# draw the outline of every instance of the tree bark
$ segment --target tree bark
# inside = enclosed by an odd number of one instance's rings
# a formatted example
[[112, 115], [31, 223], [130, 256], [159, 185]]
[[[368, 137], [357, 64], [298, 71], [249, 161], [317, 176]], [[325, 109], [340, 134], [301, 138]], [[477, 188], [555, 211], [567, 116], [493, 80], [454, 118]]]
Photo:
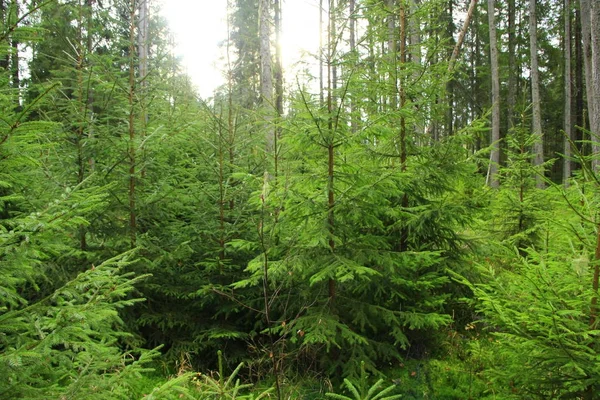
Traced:
[[265, 123], [265, 139], [267, 154], [274, 150], [274, 130], [271, 123], [273, 115], [273, 84], [271, 52], [270, 29], [271, 20], [270, 15], [270, 0], [260, 0], [259, 9], [259, 13], [260, 29], [259, 33], [260, 41], [260, 56], [261, 66], [260, 81], [261, 89], [260, 87], [261, 99], [264, 113]]
[[477, 4], [477, 0], [471, 0], [465, 19], [463, 26], [459, 34], [457, 41], [455, 45], [448, 64], [448, 71], [452, 72], [459, 54], [471, 20]]
[[[358, 61], [358, 54], [356, 50], [356, 14], [355, 16], [356, 8], [356, 0], [348, 0], [349, 14], [349, 40], [350, 50], [353, 58], [356, 58], [356, 61]], [[358, 130], [359, 120], [357, 106], [355, 97], [351, 92], [350, 97], [350, 110], [351, 132], [355, 134]]]
[[273, 155], [274, 161], [274, 174], [277, 178], [279, 171], [279, 160], [278, 141], [281, 134], [280, 118], [283, 116], [283, 71], [281, 45], [280, 43], [281, 39], [282, 18], [281, 9], [281, 0], [275, 0], [275, 15], [274, 19], [275, 31], [275, 67], [274, 71], [275, 85], [275, 107], [278, 120], [274, 132], [273, 142], [274, 140], [274, 149]]
[[[589, 121], [588, 127], [593, 133], [593, 127], [597, 126], [597, 121], [600, 117], [593, 113], [594, 107], [593, 83], [592, 40], [592, 12], [590, 0], [580, 0], [581, 20], [581, 28], [585, 81], [587, 105], [587, 114]], [[590, 141], [592, 141], [592, 153], [597, 154], [600, 149], [592, 134]], [[594, 156], [592, 159], [592, 169], [597, 172], [599, 162]]]
[[[16, 104], [16, 109], [19, 110], [20, 108], [20, 82], [19, 59], [19, 43], [17, 39], [11, 33], [10, 38], [10, 45], [12, 49], [10, 60], [12, 61], [10, 66], [11, 70], [12, 88], [17, 89]], [[19, 3], [17, 0], [13, 0], [10, 5], [9, 17], [9, 21], [11, 25], [16, 24], [19, 19]]]
[[517, 58], [516, 43], [517, 39], [516, 35], [515, 18], [515, 0], [508, 0], [507, 4], [508, 8], [507, 12], [508, 26], [508, 78], [507, 105], [506, 103], [508, 126], [509, 130], [515, 127], [515, 107], [517, 100], [518, 83], [519, 69], [517, 65]]
[[571, 174], [571, 143], [573, 139], [572, 130], [572, 81], [571, 58], [571, 0], [564, 0], [564, 55], [565, 69], [564, 73], [565, 87], [564, 110], [564, 136], [565, 134], [564, 149], [563, 178], [564, 187], [568, 187]]
[[592, 82], [588, 90], [592, 91], [592, 105], [589, 107], [591, 120], [590, 129], [592, 137], [593, 155], [592, 160], [594, 168], [594, 172], [598, 173], [600, 165], [600, 0], [591, 1], [590, 25], [591, 29], [591, 48], [592, 52], [591, 67]]
[[136, 248], [137, 230], [136, 201], [136, 161], [137, 157], [136, 150], [135, 109], [136, 84], [135, 77], [135, 26], [134, 22], [135, 12], [135, 7], [132, 3], [130, 13], [129, 50], [129, 66], [128, 99], [129, 113], [128, 120], [129, 140], [128, 147], [129, 169], [129, 189], [128, 193], [129, 209], [129, 226], [130, 244], [131, 248]]
[[[0, 0], [0, 22], [2, 25], [4, 30], [6, 30], [8, 26], [9, 9], [5, 0]], [[8, 70], [10, 63], [10, 52], [5, 52], [7, 53], [0, 58], [0, 69]]]
[[495, 0], [488, 0], [488, 13], [490, 45], [491, 70], [492, 84], [492, 118], [491, 141], [492, 148], [490, 160], [490, 168], [489, 185], [494, 188], [499, 188], [498, 172], [500, 161], [499, 143], [500, 141], [500, 88], [499, 69], [498, 54], [497, 39], [495, 19]]
[[[333, 11], [335, 5], [334, 0], [328, 0], [328, 24], [327, 47], [327, 101], [328, 123], [328, 169], [327, 190], [328, 194], [327, 211], [327, 222], [329, 238], [328, 243], [331, 253], [335, 253], [335, 242], [334, 238], [335, 232], [335, 217], [334, 213], [335, 199], [334, 185], [335, 169], [335, 132], [334, 117], [335, 109], [333, 101], [333, 73], [332, 69], [333, 47], [332, 27], [335, 23]], [[332, 276], [328, 282], [328, 289], [330, 304], [332, 304], [336, 296], [336, 281]]]
[[[534, 165], [541, 168], [544, 161], [542, 125], [541, 122], [541, 109], [539, 83], [539, 69], [538, 60], [537, 31], [536, 0], [529, 0], [529, 30], [531, 66], [531, 89], [533, 116], [533, 133], [536, 137], [533, 150], [534, 156]], [[544, 181], [541, 175], [541, 170], [536, 176], [536, 187], [540, 188], [544, 188]]]

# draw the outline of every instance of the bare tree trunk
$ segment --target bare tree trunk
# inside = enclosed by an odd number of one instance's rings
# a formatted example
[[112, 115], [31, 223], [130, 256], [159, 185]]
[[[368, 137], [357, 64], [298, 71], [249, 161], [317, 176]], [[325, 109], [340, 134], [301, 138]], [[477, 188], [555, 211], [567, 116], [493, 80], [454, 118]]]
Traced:
[[[583, 127], [585, 125], [584, 118], [585, 111], [584, 110], [585, 81], [584, 74], [584, 63], [582, 29], [581, 12], [580, 7], [575, 7], [575, 32], [574, 37], [575, 41], [574, 45], [575, 55], [575, 118], [575, 126]], [[581, 141], [583, 137], [583, 133], [581, 129], [576, 129], [574, 132], [574, 137], [576, 141]], [[583, 146], [580, 145], [579, 151], [583, 154]]]
[[517, 87], [518, 83], [519, 69], [517, 66], [516, 36], [515, 19], [515, 0], [508, 0], [508, 8], [507, 12], [508, 26], [508, 85], [507, 100], [506, 104], [507, 110], [508, 128], [511, 129], [515, 126], [515, 107], [517, 100]]
[[[536, 137], [533, 150], [534, 154], [534, 166], [540, 166], [544, 163], [543, 140], [541, 118], [541, 109], [539, 85], [539, 71], [538, 60], [537, 31], [536, 0], [529, 0], [529, 30], [530, 46], [531, 68], [531, 87], [533, 118], [533, 133]], [[536, 186], [539, 188], [545, 188], [543, 177], [538, 174], [536, 177]]]
[[141, 99], [140, 104], [140, 112], [141, 124], [140, 128], [141, 138], [141, 149], [142, 166], [140, 175], [143, 179], [146, 173], [145, 164], [146, 154], [144, 146], [144, 138], [148, 121], [148, 116], [146, 108], [148, 66], [149, 40], [149, 33], [148, 0], [138, 0], [138, 68], [139, 86], [138, 95]]
[[454, 68], [457, 59], [461, 48], [471, 20], [477, 4], [477, 0], [471, 0], [463, 26], [459, 34], [458, 39], [455, 45], [448, 64], [448, 71], [452, 72]]
[[[587, 113], [589, 121], [588, 127], [592, 133], [591, 142], [592, 140], [592, 153], [597, 154], [600, 150], [596, 140], [593, 136], [593, 127], [597, 126], [597, 121], [600, 117], [592, 112], [594, 108], [593, 82], [592, 39], [592, 11], [591, 0], [580, 0], [581, 18], [581, 28], [583, 48], [583, 54], [585, 77], [585, 83], [587, 99]], [[592, 167], [594, 171], [597, 171], [600, 162], [595, 156], [592, 160]]]
[[387, 43], [388, 61], [389, 63], [388, 72], [389, 70], [388, 79], [390, 87], [388, 92], [389, 94], [389, 110], [393, 112], [397, 110], [398, 103], [397, 99], [398, 91], [398, 85], [397, 80], [398, 76], [396, 63], [397, 53], [396, 42], [397, 44], [396, 33], [396, 22], [395, 24], [396, 15], [394, 11], [396, 0], [387, 0], [387, 34], [388, 36]]
[[594, 172], [599, 172], [600, 162], [600, 4], [599, 0], [596, 0], [591, 3], [590, 23], [591, 29], [591, 41], [592, 57], [591, 61], [592, 77], [592, 83], [588, 87], [588, 91], [592, 91], [592, 105], [589, 107], [591, 120], [590, 129], [592, 136], [593, 156], [592, 161], [594, 168]]
[[136, 152], [135, 109], [136, 84], [135, 79], [135, 26], [134, 22], [135, 14], [135, 5], [132, 3], [130, 11], [129, 52], [129, 66], [128, 99], [129, 113], [128, 120], [129, 140], [128, 147], [129, 169], [129, 189], [128, 193], [129, 207], [129, 224], [130, 244], [131, 248], [136, 247], [137, 229], [136, 204], [136, 161], [137, 157]]
[[[19, 59], [19, 44], [18, 40], [13, 36], [15, 35], [10, 35], [10, 45], [12, 49], [10, 60], [12, 61], [10, 66], [11, 70], [12, 88], [17, 89], [16, 104], [15, 109], [18, 110], [20, 109], [20, 97], [21, 99], [20, 90], [20, 82]], [[19, 4], [18, 0], [12, 0], [10, 7], [9, 23], [17, 25], [16, 24], [19, 19]]]
[[147, 0], [139, 0], [138, 9], [138, 55], [139, 69], [140, 87], [144, 89], [147, 85], [145, 80], [148, 73], [148, 7]]
[[[331, 253], [335, 253], [335, 242], [334, 238], [335, 230], [335, 219], [334, 215], [335, 197], [334, 187], [335, 167], [335, 129], [334, 120], [335, 106], [333, 102], [333, 76], [332, 72], [333, 50], [334, 37], [332, 37], [333, 31], [332, 27], [335, 23], [334, 12], [335, 0], [328, 0], [328, 22], [327, 49], [327, 100], [328, 122], [328, 131], [329, 135], [328, 142], [328, 178], [327, 182], [328, 202], [327, 222], [329, 237], [328, 243]], [[330, 278], [328, 282], [328, 290], [330, 303], [332, 304], [336, 296], [336, 282], [334, 278]]]
[[[410, 3], [410, 15], [408, 23], [410, 31], [409, 36], [410, 53], [411, 61], [414, 65], [419, 66], [421, 65], [421, 35], [420, 33], [421, 29], [419, 21], [416, 14], [421, 3], [421, 0], [412, 0]], [[418, 69], [415, 73], [415, 78], [418, 77], [419, 72]]]
[[[358, 54], [356, 50], [356, 25], [355, 4], [356, 0], [348, 0], [349, 10], [349, 38], [350, 50], [352, 54], [352, 57], [356, 57], [358, 62]], [[355, 133], [358, 131], [359, 119], [355, 96], [351, 93], [350, 100], [350, 106], [351, 132]]]
[[324, 10], [323, 5], [323, 0], [320, 0], [319, 3], [319, 90], [320, 106], [323, 107], [324, 103], [324, 57], [323, 34], [323, 14]]
[[[7, 5], [7, 1], [3, 0], [0, 0], [0, 24], [2, 24], [3, 29], [6, 30], [9, 24], [9, 8]], [[0, 58], [0, 69], [8, 70], [10, 63], [10, 53], [6, 51], [6, 54]]]
[[[399, 68], [404, 70], [407, 59], [407, 53], [406, 44], [407, 40], [406, 25], [407, 27], [406, 10], [404, 0], [400, 0], [400, 14], [399, 18], [400, 26], [400, 63]], [[401, 171], [406, 173], [407, 167], [407, 139], [406, 120], [403, 112], [401, 113], [400, 120], [400, 151]], [[401, 70], [400, 91], [400, 108], [403, 109], [406, 104], [406, 89], [405, 91], [406, 81], [405, 75]], [[404, 252], [408, 250], [408, 230], [407, 226], [403, 226], [401, 230], [400, 243], [400, 251]], [[402, 198], [402, 207], [405, 211], [409, 205], [409, 200], [408, 195], [405, 191]]]
[[271, 124], [273, 115], [273, 85], [270, 35], [270, 26], [271, 22], [270, 15], [270, 0], [260, 0], [259, 9], [260, 32], [259, 33], [260, 37], [261, 83], [261, 98], [263, 107], [265, 122], [265, 139], [267, 154], [274, 150], [274, 136], [275, 132]]
[[281, 45], [280, 43], [281, 39], [282, 18], [281, 13], [281, 0], [275, 0], [275, 15], [274, 19], [275, 29], [275, 68], [274, 72], [275, 84], [275, 105], [277, 117], [278, 119], [274, 134], [274, 151], [273, 155], [274, 159], [274, 174], [277, 178], [279, 171], [279, 160], [278, 141], [281, 134], [280, 118], [282, 117], [283, 113], [283, 71]]
[[499, 143], [500, 141], [500, 88], [499, 69], [498, 56], [497, 39], [495, 19], [495, 0], [488, 0], [488, 13], [490, 45], [492, 88], [492, 125], [491, 138], [492, 148], [490, 160], [490, 170], [489, 183], [491, 187], [495, 188], [499, 187], [498, 172], [500, 161]]
[[564, 126], [564, 132], [565, 136], [564, 147], [563, 182], [564, 186], [568, 187], [571, 174], [571, 141], [573, 140], [572, 129], [572, 83], [571, 60], [571, 0], [564, 0], [564, 54], [565, 66], [564, 77], [565, 81]]

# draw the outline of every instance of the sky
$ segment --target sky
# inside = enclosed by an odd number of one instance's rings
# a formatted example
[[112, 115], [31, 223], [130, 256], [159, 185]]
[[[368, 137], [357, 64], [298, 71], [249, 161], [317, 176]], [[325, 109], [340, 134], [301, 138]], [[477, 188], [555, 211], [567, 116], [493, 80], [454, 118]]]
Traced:
[[[226, 10], [227, 0], [161, 0], [162, 14], [169, 20], [170, 29], [174, 33], [176, 46], [175, 54], [180, 57], [188, 75], [191, 77], [201, 96], [205, 98], [211, 96], [215, 88], [224, 82], [223, 73], [218, 67], [218, 60], [221, 54], [218, 44], [227, 38]], [[295, 64], [301, 61], [302, 54], [309, 52], [315, 53], [318, 47], [318, 0], [283, 0], [282, 13], [282, 53], [286, 80], [294, 81]]]

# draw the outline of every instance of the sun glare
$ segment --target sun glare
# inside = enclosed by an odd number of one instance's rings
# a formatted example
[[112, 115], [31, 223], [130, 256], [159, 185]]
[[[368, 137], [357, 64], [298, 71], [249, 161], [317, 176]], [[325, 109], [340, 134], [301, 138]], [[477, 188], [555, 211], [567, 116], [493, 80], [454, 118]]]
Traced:
[[[183, 66], [203, 98], [210, 97], [218, 86], [224, 83], [222, 65], [219, 60], [222, 53], [218, 46], [227, 36], [227, 28], [226, 17], [227, 9], [225, 0], [207, 2], [195, 0], [162, 0], [161, 6], [162, 14], [166, 18], [175, 37], [175, 55], [181, 57]], [[318, 49], [319, 41], [319, 23], [318, 0], [284, 0], [282, 7], [282, 31], [281, 40], [282, 58], [286, 81], [293, 83], [296, 75], [306, 69], [311, 69], [316, 63], [314, 56]]]

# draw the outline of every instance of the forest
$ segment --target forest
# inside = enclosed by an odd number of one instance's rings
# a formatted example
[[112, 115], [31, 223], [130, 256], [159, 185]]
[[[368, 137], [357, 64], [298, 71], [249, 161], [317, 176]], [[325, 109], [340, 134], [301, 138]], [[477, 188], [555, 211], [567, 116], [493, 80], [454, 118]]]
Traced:
[[287, 20], [281, 0], [220, 0], [227, 9], [227, 26], [221, 46], [223, 82], [208, 99], [201, 97], [173, 51], [173, 37], [156, 0], [0, 0], [0, 399], [354, 399], [600, 399], [600, 211], [600, 0], [311, 0], [319, 9], [320, 49], [307, 57], [315, 61], [292, 76], [282, 63], [281, 33]]

